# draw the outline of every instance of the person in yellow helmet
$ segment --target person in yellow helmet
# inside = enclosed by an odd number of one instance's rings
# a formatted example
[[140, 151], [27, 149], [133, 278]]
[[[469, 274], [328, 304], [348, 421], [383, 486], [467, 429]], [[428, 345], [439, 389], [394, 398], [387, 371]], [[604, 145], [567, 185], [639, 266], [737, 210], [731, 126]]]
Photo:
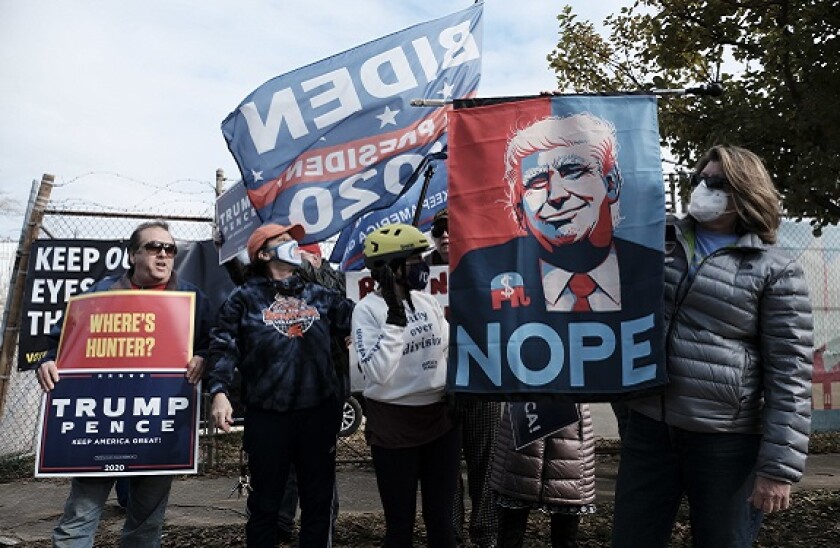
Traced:
[[412, 547], [418, 482], [422, 493], [422, 511], [429, 547], [455, 547], [455, 537], [451, 522], [451, 513], [460, 461], [460, 437], [447, 403], [443, 401], [449, 338], [449, 327], [442, 308], [430, 294], [422, 292], [429, 280], [429, 268], [421, 256], [430, 247], [426, 237], [414, 226], [392, 223], [367, 235], [364, 246], [365, 263], [378, 285], [376, 291], [367, 295], [357, 305], [352, 316], [352, 335], [359, 366], [365, 378], [364, 395], [367, 403], [365, 436], [370, 446], [386, 523], [385, 547]]

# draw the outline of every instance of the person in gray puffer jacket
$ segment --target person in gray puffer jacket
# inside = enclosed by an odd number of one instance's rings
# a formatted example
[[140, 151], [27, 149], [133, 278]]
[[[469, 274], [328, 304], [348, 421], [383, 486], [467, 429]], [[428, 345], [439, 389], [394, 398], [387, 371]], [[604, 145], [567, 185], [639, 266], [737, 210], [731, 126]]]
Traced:
[[687, 217], [676, 222], [672, 250], [666, 249], [665, 294], [666, 351], [669, 382], [662, 395], [631, 402], [617, 482], [613, 538], [613, 547], [666, 546], [682, 496], [687, 494], [694, 547], [752, 547], [764, 514], [785, 509], [790, 505], [790, 486], [804, 475], [810, 427], [813, 318], [806, 283], [801, 265], [774, 244], [780, 219], [779, 196], [761, 159], [743, 148], [717, 145], [701, 159], [691, 180], [693, 189]]
[[490, 488], [494, 491], [499, 508], [499, 524], [496, 548], [521, 548], [530, 510], [537, 509], [551, 514], [551, 547], [556, 548], [575, 548], [577, 535], [581, 514], [593, 513], [595, 509], [595, 447], [593, 426], [588, 404], [576, 404], [579, 420], [516, 451], [511, 422], [510, 404], [506, 404], [498, 428], [491, 461]]

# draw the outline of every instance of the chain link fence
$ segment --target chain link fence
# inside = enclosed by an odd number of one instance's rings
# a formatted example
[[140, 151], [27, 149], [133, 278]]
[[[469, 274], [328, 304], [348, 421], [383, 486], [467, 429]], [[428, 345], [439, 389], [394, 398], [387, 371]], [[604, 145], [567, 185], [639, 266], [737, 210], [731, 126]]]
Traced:
[[[840, 228], [828, 227], [821, 237], [815, 237], [807, 222], [785, 221], [780, 232], [779, 245], [797, 257], [805, 270], [815, 315], [815, 346], [817, 350], [814, 383], [814, 430], [840, 430], [840, 277], [835, 275], [840, 269]], [[0, 418], [0, 458], [32, 456], [36, 445], [37, 425], [41, 396], [35, 375], [30, 371], [19, 372], [14, 363], [11, 368], [3, 414]], [[39, 238], [66, 239], [126, 239], [138, 223], [158, 217], [153, 216], [102, 214], [46, 210]], [[214, 429], [203, 428], [200, 460], [204, 466], [228, 468], [238, 466], [239, 451], [220, 450], [228, 444], [221, 443]], [[198, 241], [211, 239], [213, 227], [210, 219], [198, 218], [190, 220], [169, 218], [171, 230], [176, 240]], [[340, 439], [338, 450], [339, 461], [352, 463], [369, 462], [370, 456], [362, 434], [363, 426], [353, 435]], [[666, 196], [670, 212], [683, 213], [675, 177], [666, 179]], [[4, 277], [0, 286], [7, 287], [13, 274], [9, 264], [8, 271], [0, 272]], [[205, 400], [204, 412], [206, 416], [208, 407]]]
[[814, 236], [810, 225], [806, 222], [783, 221], [779, 234], [778, 245], [796, 257], [803, 268], [808, 285], [814, 317], [814, 367], [812, 383], [812, 431], [840, 431], [840, 279], [837, 275], [840, 270], [840, 226], [826, 227], [820, 237]]
[[[35, 452], [42, 392], [33, 371], [18, 371], [17, 362], [11, 368], [3, 415], [0, 419], [0, 459], [31, 456]], [[70, 211], [48, 210], [43, 218], [39, 239], [126, 239], [140, 222], [162, 218], [154, 215], [130, 214], [125, 215]], [[204, 398], [199, 462], [202, 470], [213, 468], [228, 470], [238, 466], [239, 458], [238, 449], [230, 450], [231, 443], [220, 440], [227, 435], [210, 427], [208, 398]], [[197, 218], [193, 220], [172, 219], [164, 216], [175, 239], [181, 241], [198, 241], [211, 239], [213, 232], [212, 220], [208, 218]], [[351, 463], [368, 462], [370, 456], [362, 434], [363, 428], [359, 428], [354, 434], [339, 440], [338, 454], [340, 462]], [[13, 256], [18, 244], [9, 244], [8, 272], [2, 273], [0, 284], [7, 289], [12, 276]]]
[[[35, 375], [32, 371], [18, 371], [17, 363], [13, 363], [11, 369], [3, 416], [0, 419], [0, 457], [7, 456], [28, 455], [34, 452], [36, 446], [37, 424], [42, 394]], [[62, 239], [127, 239], [137, 224], [158, 218], [150, 214], [147, 218], [108, 216], [96, 216], [91, 214], [80, 215], [75, 212], [52, 212], [48, 210], [43, 219], [39, 238]], [[170, 221], [170, 227], [175, 238], [181, 240], [206, 240], [212, 236], [212, 224], [207, 218], [195, 221]], [[13, 355], [17, 357], [17, 348]]]
[[0, 299], [4, 299], [0, 303], [0, 318], [2, 318], [6, 308], [5, 296], [8, 295], [17, 247], [17, 242], [7, 241], [0, 241]]

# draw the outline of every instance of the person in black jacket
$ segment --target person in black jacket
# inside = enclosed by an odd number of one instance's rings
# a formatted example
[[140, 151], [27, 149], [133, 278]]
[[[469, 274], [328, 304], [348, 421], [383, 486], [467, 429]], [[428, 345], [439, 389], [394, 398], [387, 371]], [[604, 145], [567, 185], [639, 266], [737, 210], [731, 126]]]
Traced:
[[343, 399], [343, 389], [328, 347], [324, 342], [334, 335], [349, 336], [353, 302], [337, 291], [303, 281], [296, 271], [302, 261], [296, 242], [305, 235], [300, 225], [267, 224], [257, 229], [249, 239], [247, 247], [251, 263], [246, 281], [232, 292], [220, 311], [217, 327], [211, 331], [209, 389], [212, 399], [212, 413], [217, 426], [228, 432], [232, 423], [232, 409], [227, 394], [233, 380], [233, 368], [238, 368], [242, 376], [245, 411], [244, 447], [248, 455], [251, 491], [248, 497], [247, 546], [276, 546], [279, 541], [278, 514], [290, 466], [294, 464], [299, 489], [301, 510], [300, 547], [329, 546], [335, 475], [335, 448]]
[[[328, 288], [337, 290], [346, 295], [344, 273], [333, 269], [328, 262], [323, 260], [320, 246], [317, 242], [299, 247], [302, 260], [296, 271], [305, 282], [318, 284]], [[284, 492], [280, 509], [278, 523], [281, 542], [291, 542], [294, 535], [294, 522], [299, 499], [295, 471], [292, 465]], [[330, 339], [331, 354], [338, 378], [342, 385], [341, 392], [345, 400], [350, 396], [349, 362], [349, 339], [338, 334], [334, 334]], [[332, 529], [335, 530], [335, 524], [339, 510], [339, 501], [336, 487], [333, 502], [333, 514]]]

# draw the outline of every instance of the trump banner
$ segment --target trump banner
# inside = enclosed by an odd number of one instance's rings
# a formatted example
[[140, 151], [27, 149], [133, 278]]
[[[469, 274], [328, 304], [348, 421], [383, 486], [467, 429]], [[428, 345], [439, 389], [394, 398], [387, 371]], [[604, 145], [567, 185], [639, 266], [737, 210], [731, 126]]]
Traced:
[[576, 401], [618, 400], [629, 392], [651, 390], [665, 383], [662, 313], [665, 209], [655, 97], [619, 94], [615, 96], [546, 96], [505, 100], [457, 101], [449, 120], [450, 318], [452, 334], [448, 382], [449, 391], [503, 399], [533, 399], [533, 395], [561, 395]]
[[219, 245], [218, 255], [219, 259], [219, 264], [223, 264], [237, 256], [239, 252], [246, 249], [248, 239], [253, 231], [261, 224], [259, 217], [249, 198], [243, 182], [239, 180], [217, 198], [215, 206]]
[[364, 268], [363, 245], [365, 239], [370, 232], [388, 224], [399, 223], [412, 224], [418, 205], [421, 209], [417, 227], [425, 232], [430, 229], [435, 214], [447, 206], [447, 174], [444, 151], [430, 157], [427, 165], [421, 164], [417, 175], [425, 178], [429, 168], [431, 177], [422, 200], [421, 194], [426, 182], [415, 184], [410, 181], [408, 191], [388, 208], [370, 212], [343, 229], [328, 260], [333, 263], [337, 263], [342, 271], [354, 271]]
[[445, 108], [420, 108], [409, 105], [413, 98], [447, 99], [470, 96], [476, 89], [480, 75], [483, 3], [477, 3], [463, 11], [409, 28], [269, 80], [250, 95], [222, 122], [222, 131], [241, 172], [249, 196], [262, 222], [299, 223], [306, 229], [305, 243], [323, 241], [369, 211], [389, 207], [403, 192], [408, 179], [427, 155], [441, 150], [439, 141], [446, 129]]
[[36, 456], [36, 477], [196, 473], [197, 469], [197, 441], [201, 384], [191, 385], [184, 376], [193, 345], [194, 293], [171, 291], [109, 291], [72, 297], [68, 304], [57, 357], [60, 380], [43, 398]]

